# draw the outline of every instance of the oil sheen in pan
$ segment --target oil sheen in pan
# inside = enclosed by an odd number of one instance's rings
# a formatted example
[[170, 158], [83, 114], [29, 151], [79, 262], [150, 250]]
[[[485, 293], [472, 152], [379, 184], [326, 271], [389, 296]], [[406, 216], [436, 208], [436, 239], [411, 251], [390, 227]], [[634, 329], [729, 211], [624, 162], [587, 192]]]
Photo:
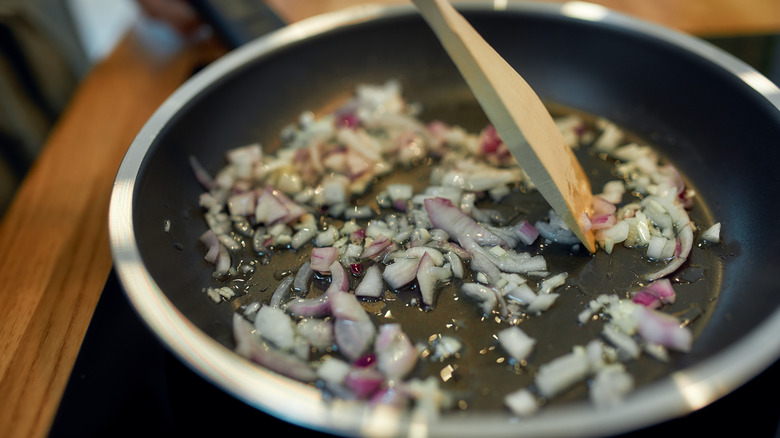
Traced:
[[[642, 274], [653, 271], [660, 266], [646, 260], [641, 249], [630, 249], [617, 244], [611, 256], [601, 250], [591, 256], [584, 250], [572, 253], [570, 246], [543, 243], [540, 238], [527, 251], [545, 256], [552, 276], [562, 271], [568, 274], [566, 284], [557, 290], [560, 295], [552, 308], [538, 316], [526, 315], [518, 326], [538, 342], [526, 363], [514, 363], [498, 344], [495, 334], [507, 325], [493, 316], [484, 317], [478, 303], [458, 293], [460, 281], [441, 286], [432, 309], [422, 309], [415, 286], [397, 291], [386, 291], [382, 300], [363, 300], [364, 306], [377, 323], [400, 322], [414, 344], [431, 345], [439, 336], [453, 336], [464, 345], [458, 355], [442, 360], [420, 359], [414, 376], [439, 376], [442, 380], [441, 387], [455, 394], [457, 408], [475, 410], [503, 410], [503, 397], [508, 393], [531, 385], [539, 366], [571, 351], [575, 345], [584, 345], [600, 336], [602, 321], [593, 321], [581, 326], [577, 317], [590, 300], [602, 294], [615, 294], [622, 298], [640, 287]], [[700, 248], [696, 240], [689, 260], [670, 277], [677, 293], [676, 302], [662, 309], [689, 323], [695, 338], [703, 330], [720, 291], [724, 257], [718, 247]], [[241, 255], [242, 262], [255, 265], [255, 272], [235, 280], [245, 282], [246, 293], [231, 301], [234, 312], [254, 301], [266, 303], [284, 275], [293, 275], [310, 254], [310, 244], [297, 251], [282, 249], [260, 258], [249, 248]], [[487, 122], [481, 110], [474, 102], [449, 102], [424, 108], [420, 116], [424, 120], [440, 120], [459, 125], [472, 132], [478, 132]], [[546, 217], [549, 207], [538, 192], [516, 190], [504, 203], [488, 207], [499, 209], [509, 222], [527, 218], [531, 223]], [[634, 377], [637, 388], [682, 367], [685, 362], [685, 353], [671, 352], [669, 362], [662, 362], [647, 355], [626, 363], [626, 368]], [[358, 202], [372, 202], [387, 184], [397, 182], [412, 183], [417, 193], [428, 185], [430, 163], [424, 163], [413, 169], [401, 169], [375, 183]], [[582, 144], [576, 152], [596, 191], [608, 181], [615, 179], [613, 163], [595, 155], [588, 144]], [[690, 219], [702, 230], [714, 222], [705, 201], [696, 196]], [[549, 402], [555, 404], [586, 399], [587, 383], [581, 382]], [[551, 104], [551, 111], [557, 115], [577, 113], [593, 128], [595, 117]], [[327, 287], [326, 279], [315, 279], [309, 296], [316, 296]], [[629, 140], [642, 144], [650, 144], [634, 136], [627, 134]]]

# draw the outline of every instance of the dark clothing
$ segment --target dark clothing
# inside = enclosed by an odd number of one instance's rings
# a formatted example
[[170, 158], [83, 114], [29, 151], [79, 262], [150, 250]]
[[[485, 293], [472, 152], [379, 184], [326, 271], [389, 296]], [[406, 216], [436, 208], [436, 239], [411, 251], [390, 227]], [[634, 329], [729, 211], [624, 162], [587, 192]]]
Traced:
[[69, 8], [67, 0], [0, 0], [0, 218], [4, 212], [17, 187], [37, 155], [58, 116], [66, 106], [76, 86], [88, 68], [88, 61], [80, 43]]

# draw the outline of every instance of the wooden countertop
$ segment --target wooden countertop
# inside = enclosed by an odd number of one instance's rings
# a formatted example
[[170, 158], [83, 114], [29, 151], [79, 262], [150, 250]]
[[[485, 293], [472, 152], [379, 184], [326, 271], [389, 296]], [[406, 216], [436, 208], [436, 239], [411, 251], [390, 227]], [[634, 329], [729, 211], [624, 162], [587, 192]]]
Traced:
[[[151, 113], [186, 79], [197, 65], [213, 60], [225, 51], [215, 43], [192, 45], [162, 57], [150, 53], [131, 33], [85, 78], [49, 138], [39, 158], [29, 173], [0, 225], [0, 247], [3, 251], [0, 275], [0, 437], [39, 437], [47, 435], [95, 307], [112, 266], [107, 233], [107, 211], [113, 179], [126, 149]], [[702, 36], [780, 33], [780, 1], [770, 0], [596, 0], [598, 4], [686, 32]], [[360, 3], [356, 0], [267, 0], [284, 19], [291, 23], [310, 16]], [[385, 3], [400, 3], [405, 0], [386, 0]]]

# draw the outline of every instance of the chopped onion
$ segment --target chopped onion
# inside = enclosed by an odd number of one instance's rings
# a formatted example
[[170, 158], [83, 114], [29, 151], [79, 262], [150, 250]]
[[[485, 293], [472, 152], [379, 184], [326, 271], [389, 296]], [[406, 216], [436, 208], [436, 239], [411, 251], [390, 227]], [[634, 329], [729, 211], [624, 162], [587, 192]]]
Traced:
[[429, 198], [424, 201], [424, 206], [433, 225], [437, 228], [445, 230], [449, 235], [454, 236], [459, 242], [463, 237], [468, 237], [473, 239], [480, 244], [492, 244], [494, 245], [503, 243], [496, 235], [490, 232], [453, 204], [450, 200], [443, 198]]
[[512, 326], [508, 328], [500, 330], [497, 334], [498, 339], [501, 345], [510, 355], [514, 359], [519, 362], [523, 361], [528, 357], [537, 341], [530, 337], [517, 326]]
[[[209, 230], [199, 237], [206, 249], [205, 260], [214, 265], [214, 276], [224, 282], [252, 272], [256, 264], [243, 262], [243, 247], [248, 246], [264, 257], [277, 250], [312, 251], [295, 273], [280, 280], [267, 304], [255, 303], [234, 316], [236, 352], [270, 369], [305, 382], [316, 380], [335, 396], [416, 409], [431, 417], [451, 400], [439, 387], [438, 378], [406, 380], [428, 347], [422, 344], [415, 347], [397, 322], [378, 326], [366, 310], [387, 290], [396, 292], [419, 291], [424, 312], [432, 311], [442, 284], [456, 279], [460, 295], [474, 299], [485, 318], [508, 326], [495, 332], [501, 347], [517, 362], [527, 362], [536, 342], [515, 325], [552, 308], [569, 274], [555, 273], [540, 249], [549, 244], [568, 245], [576, 252], [580, 241], [552, 209], [544, 219], [517, 218], [507, 223], [504, 211], [480, 204], [481, 199], [499, 203], [516, 188], [535, 189], [491, 124], [477, 135], [439, 121], [425, 125], [414, 117], [415, 111], [402, 99], [397, 81], [378, 86], [359, 86], [355, 97], [336, 112], [319, 118], [308, 112], [282, 133], [283, 148], [274, 156], [264, 154], [259, 143], [236, 147], [226, 153], [227, 165], [212, 177], [194, 157], [189, 158], [195, 177], [207, 191], [199, 199]], [[655, 310], [676, 299], [668, 276], [682, 267], [692, 252], [694, 225], [688, 216], [694, 194], [675, 167], [662, 162], [651, 147], [628, 143], [618, 126], [599, 119], [601, 134], [594, 143], [593, 150], [617, 160], [615, 178], [594, 194], [591, 209], [577, 218], [583, 227], [594, 232], [600, 247], [610, 255], [618, 244], [643, 251], [648, 259], [667, 262], [661, 269], [642, 276], [648, 283], [625, 301], [616, 295], [599, 295], [577, 317], [581, 325], [604, 318], [601, 338], [541, 366], [534, 382], [538, 395], [548, 399], [593, 375], [589, 396], [596, 406], [614, 406], [634, 387], [621, 362], [645, 354], [668, 361], [668, 350], [689, 351], [693, 336], [675, 317]], [[437, 160], [427, 187], [418, 194], [409, 183], [388, 183], [375, 199], [378, 208], [353, 200], [397, 165], [409, 165], [427, 156]], [[505, 405], [518, 416], [531, 415], [541, 406], [529, 388], [521, 388], [504, 397]], [[457, 360], [463, 345], [439, 334], [428, 360]], [[586, 137], [581, 118], [573, 116], [555, 121], [572, 143]], [[241, 292], [235, 285], [203, 289], [214, 302], [229, 301]], [[720, 222], [700, 233], [702, 243], [720, 242]], [[319, 295], [319, 286], [329, 279], [327, 290]], [[628, 192], [637, 200], [623, 201]]]
[[363, 297], [377, 298], [382, 295], [383, 289], [382, 273], [378, 265], [370, 265], [361, 281], [355, 289], [355, 295]]
[[535, 378], [535, 383], [543, 397], [550, 398], [555, 396], [577, 383], [582, 381], [587, 377], [589, 370], [589, 363], [586, 354], [581, 349], [575, 349], [573, 352], [557, 358], [541, 366]]
[[393, 380], [401, 379], [411, 372], [417, 362], [417, 352], [414, 348], [408, 336], [403, 332], [400, 324], [396, 323], [381, 325], [375, 343], [375, 349], [377, 361], [377, 367], [388, 379]]
[[514, 414], [525, 417], [525, 416], [529, 416], [535, 413], [539, 410], [539, 406], [535, 398], [531, 392], [524, 388], [522, 388], [506, 395], [504, 399], [504, 403]]
[[331, 266], [337, 261], [339, 256], [337, 247], [321, 247], [319, 248], [313, 248], [311, 254], [310, 269], [320, 273], [330, 273]]
[[295, 328], [292, 320], [284, 311], [277, 307], [267, 306], [263, 306], [258, 311], [255, 318], [255, 326], [260, 336], [269, 341], [282, 350], [291, 350], [294, 344]]

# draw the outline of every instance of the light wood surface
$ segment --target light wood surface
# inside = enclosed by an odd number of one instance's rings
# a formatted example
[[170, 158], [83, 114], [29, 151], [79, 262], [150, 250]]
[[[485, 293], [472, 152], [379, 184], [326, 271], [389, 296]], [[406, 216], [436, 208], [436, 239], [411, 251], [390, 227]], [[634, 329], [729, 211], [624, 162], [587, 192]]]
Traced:
[[[0, 225], [0, 246], [3, 255], [0, 267], [0, 437], [41, 437], [47, 435], [91, 317], [112, 265], [107, 236], [107, 209], [113, 179], [123, 155], [137, 132], [159, 104], [187, 78], [194, 67], [219, 55], [222, 49], [211, 45], [188, 46], [163, 58], [153, 56], [130, 35], [86, 77], [53, 131], [37, 162], [29, 173]], [[594, 2], [661, 24], [699, 35], [722, 35], [756, 33], [780, 33], [780, 0], [601, 0]], [[356, 0], [267, 0], [287, 22], [294, 22], [310, 16], [360, 3]], [[399, 3], [405, 0], [386, 0], [390, 3]]]

